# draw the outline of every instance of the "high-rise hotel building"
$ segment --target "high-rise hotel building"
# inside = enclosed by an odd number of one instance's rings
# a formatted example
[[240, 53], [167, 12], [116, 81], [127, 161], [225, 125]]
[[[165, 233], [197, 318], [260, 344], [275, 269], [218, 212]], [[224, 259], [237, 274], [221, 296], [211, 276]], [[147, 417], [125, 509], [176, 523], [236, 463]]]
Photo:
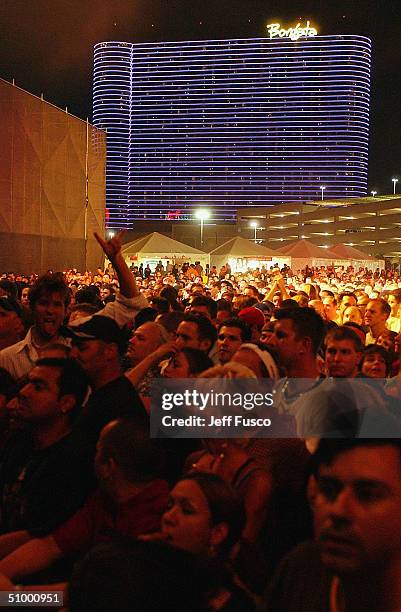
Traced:
[[136, 219], [188, 219], [199, 205], [210, 207], [214, 221], [234, 220], [236, 209], [243, 206], [264, 207], [282, 202], [328, 198], [359, 197], [367, 194], [371, 44], [368, 38], [353, 35], [307, 36], [292, 40], [282, 29], [276, 37], [201, 41], [151, 43], [102, 42], [95, 46], [94, 73], [93, 123], [107, 131], [107, 223], [110, 228], [130, 228]]

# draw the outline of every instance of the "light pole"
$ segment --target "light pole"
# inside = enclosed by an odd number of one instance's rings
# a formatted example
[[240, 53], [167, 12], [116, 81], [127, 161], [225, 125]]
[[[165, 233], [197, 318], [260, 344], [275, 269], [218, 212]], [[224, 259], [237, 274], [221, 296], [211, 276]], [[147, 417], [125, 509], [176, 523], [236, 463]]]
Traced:
[[258, 227], [257, 226], [257, 222], [255, 221], [251, 221], [249, 225], [254, 229], [254, 239], [255, 245], [257, 242], [257, 231]]
[[327, 188], [324, 186], [320, 186], [321, 194], [321, 199], [323, 202], [324, 198], [324, 190]]
[[396, 192], [396, 185], [398, 181], [398, 179], [396, 178], [392, 178], [393, 186], [393, 193], [395, 196]]
[[203, 227], [204, 221], [210, 218], [210, 212], [208, 209], [202, 208], [195, 211], [195, 217], [200, 220], [200, 237], [201, 249], [203, 245]]
[[372, 190], [371, 193], [372, 197], [375, 197], [377, 195], [377, 191]]

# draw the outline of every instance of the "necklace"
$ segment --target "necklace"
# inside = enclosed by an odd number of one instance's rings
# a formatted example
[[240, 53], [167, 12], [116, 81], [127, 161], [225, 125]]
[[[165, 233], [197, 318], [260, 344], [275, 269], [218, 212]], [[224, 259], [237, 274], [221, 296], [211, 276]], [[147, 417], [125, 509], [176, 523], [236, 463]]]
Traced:
[[[281, 390], [282, 395], [284, 396], [285, 400], [290, 402], [294, 401], [299, 398], [302, 394], [310, 391], [318, 385], [323, 379], [319, 376], [314, 379], [312, 384], [308, 387], [290, 392], [289, 386], [292, 380], [298, 380], [296, 379], [292, 379], [287, 377], [285, 381]], [[274, 390], [273, 393], [278, 393], [278, 390]]]

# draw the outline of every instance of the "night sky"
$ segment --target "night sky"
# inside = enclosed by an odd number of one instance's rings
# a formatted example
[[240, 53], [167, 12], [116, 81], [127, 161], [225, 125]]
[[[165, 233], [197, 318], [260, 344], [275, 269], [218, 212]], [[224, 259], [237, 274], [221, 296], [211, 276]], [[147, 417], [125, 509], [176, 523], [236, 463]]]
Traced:
[[311, 20], [321, 34], [359, 34], [371, 37], [373, 45], [373, 58], [369, 189], [375, 189], [380, 193], [392, 193], [391, 177], [398, 177], [401, 183], [401, 0], [322, 0], [296, 1], [240, 0], [0, 0], [0, 77], [10, 81], [14, 78], [17, 85], [37, 95], [44, 93], [45, 99], [82, 118], [91, 117], [91, 96], [93, 45], [99, 41], [116, 40], [132, 42], [151, 41], [198, 40], [213, 38], [242, 38], [264, 36], [266, 23], [274, 21], [290, 27], [300, 18]]

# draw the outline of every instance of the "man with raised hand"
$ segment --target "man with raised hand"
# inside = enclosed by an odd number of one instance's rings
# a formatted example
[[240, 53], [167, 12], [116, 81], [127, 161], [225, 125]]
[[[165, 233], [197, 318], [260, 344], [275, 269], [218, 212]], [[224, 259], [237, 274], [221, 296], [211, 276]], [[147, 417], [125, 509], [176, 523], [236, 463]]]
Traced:
[[[125, 233], [125, 229], [108, 240], [104, 240], [99, 234], [93, 233], [96, 239], [102, 248], [106, 256], [112, 264], [117, 276], [119, 284], [119, 291], [117, 292], [115, 301], [107, 303], [105, 307], [96, 314], [109, 317], [115, 320], [120, 327], [132, 323], [138, 311], [149, 306], [147, 299], [141, 294], [139, 289], [136, 284], [135, 277], [129, 269], [121, 252], [122, 244], [122, 238]], [[74, 325], [84, 322], [82, 319], [74, 322]]]
[[[29, 330], [24, 339], [0, 351], [0, 367], [4, 367], [15, 378], [20, 378], [29, 372], [39, 357], [40, 351], [48, 345], [57, 342], [66, 343], [67, 341], [61, 334], [62, 328], [70, 298], [70, 291], [63, 278], [61, 273], [48, 273], [38, 279], [29, 291], [29, 298], [34, 320], [34, 324]], [[135, 282], [135, 278], [130, 271], [121, 253], [123, 231], [106, 241], [96, 233], [94, 234], [105, 254], [112, 263], [117, 275], [120, 287], [120, 291], [116, 295], [116, 300], [107, 304], [98, 314], [114, 319], [120, 327], [132, 323], [138, 311], [149, 305], [146, 298], [140, 294]], [[74, 321], [74, 325], [79, 325], [91, 317], [85, 317]]]

